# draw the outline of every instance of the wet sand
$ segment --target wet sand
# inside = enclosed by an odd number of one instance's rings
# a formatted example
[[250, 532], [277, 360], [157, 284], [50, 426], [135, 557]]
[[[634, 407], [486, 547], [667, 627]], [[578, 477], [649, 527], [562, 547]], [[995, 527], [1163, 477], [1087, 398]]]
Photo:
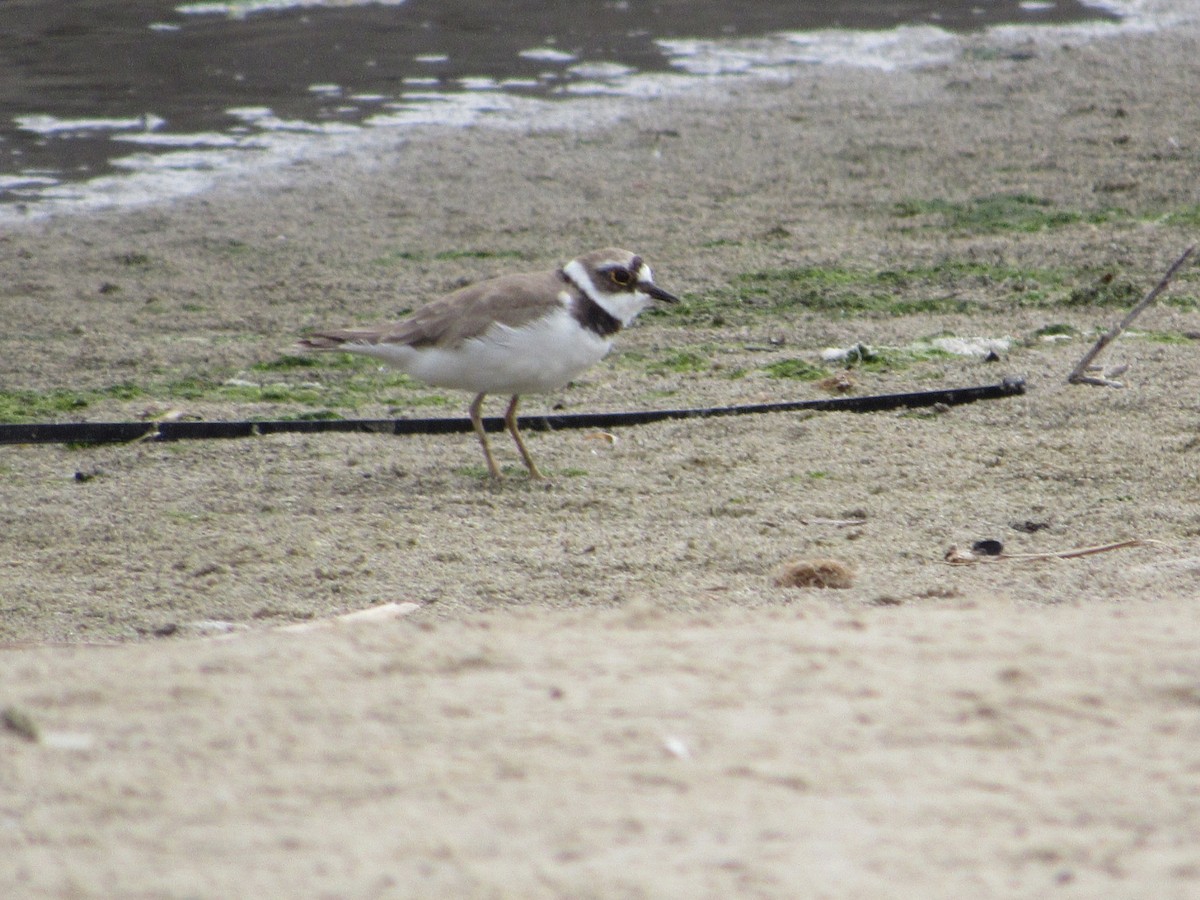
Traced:
[[[608, 359], [558, 395], [526, 400], [527, 412], [707, 405], [824, 396], [814, 383], [768, 377], [767, 365], [857, 343], [900, 348], [941, 334], [1011, 339], [999, 362], [940, 356], [851, 375], [860, 394], [1028, 378], [1027, 395], [924, 414], [786, 415], [666, 423], [621, 431], [614, 443], [580, 431], [529, 436], [549, 485], [524, 482], [510, 445], [494, 444], [511, 478], [489, 486], [472, 437], [281, 436], [242, 441], [0, 449], [0, 702], [10, 723], [0, 734], [0, 888], [10, 896], [224, 896], [232, 893], [361, 896], [1188, 896], [1197, 892], [1195, 601], [1200, 577], [1196, 309], [1164, 301], [1104, 356], [1130, 365], [1121, 390], [1066, 385], [1065, 378], [1095, 336], [1128, 307], [1064, 301], [1111, 282], [1148, 289], [1197, 234], [1197, 25], [1185, 23], [1162, 33], [1102, 42], [968, 37], [954, 63], [907, 73], [812, 69], [786, 81], [646, 101], [600, 126], [426, 132], [165, 207], [52, 221], [0, 235], [0, 296], [8, 318], [0, 359], [5, 389], [98, 391], [88, 406], [60, 418], [118, 419], [171, 409], [215, 419], [280, 413], [280, 405], [221, 397], [120, 396], [111, 386], [312, 377], [270, 368], [308, 327], [387, 320], [427, 297], [511, 265], [538, 269], [615, 242], [643, 253], [662, 284], [690, 301], [681, 315], [643, 318]], [[940, 300], [931, 312], [713, 309], [705, 301], [761, 272], [895, 272], [898, 297]], [[1082, 558], [948, 565], [947, 548], [1000, 539], [1010, 553], [1048, 552], [1133, 539], [1147, 543]], [[1067, 217], [1028, 231], [951, 218], [995, 196], [1026, 196]], [[349, 414], [458, 414], [469, 398], [398, 388]], [[855, 573], [846, 590], [775, 587], [782, 565], [814, 558], [837, 560]], [[281, 631], [387, 602], [419, 605], [397, 620]], [[1188, 270], [1169, 296], [1195, 298], [1200, 277]]]

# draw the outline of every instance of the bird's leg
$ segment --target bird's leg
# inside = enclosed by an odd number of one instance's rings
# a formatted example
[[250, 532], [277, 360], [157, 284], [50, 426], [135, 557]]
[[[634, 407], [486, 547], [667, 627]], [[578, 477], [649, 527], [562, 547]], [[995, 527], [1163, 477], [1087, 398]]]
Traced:
[[472, 424], [480, 442], [490, 475], [493, 479], [500, 479], [502, 476], [493, 458], [481, 419], [481, 412], [482, 404], [486, 394], [482, 392], [475, 397], [469, 408], [469, 413]]
[[517, 424], [517, 411], [519, 395], [513, 395], [504, 417], [506, 427], [513, 438], [532, 479], [539, 479], [543, 477], [535, 464], [522, 439]]

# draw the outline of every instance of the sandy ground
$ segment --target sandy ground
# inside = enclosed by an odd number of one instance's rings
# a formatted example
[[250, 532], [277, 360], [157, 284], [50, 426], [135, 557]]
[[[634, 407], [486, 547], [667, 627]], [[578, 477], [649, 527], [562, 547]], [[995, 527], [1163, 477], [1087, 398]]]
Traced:
[[[941, 333], [1012, 339], [1000, 362], [946, 358], [854, 376], [859, 394], [1028, 378], [1027, 395], [930, 413], [787, 415], [667, 423], [619, 432], [615, 444], [580, 431], [529, 436], [550, 483], [525, 482], [506, 441], [494, 445], [513, 477], [489, 486], [472, 437], [282, 436], [229, 442], [0, 448], [0, 860], [0, 895], [17, 897], [436, 896], [1190, 897], [1200, 893], [1200, 666], [1195, 650], [1200, 571], [1198, 311], [1184, 303], [1155, 306], [1104, 360], [1131, 364], [1122, 390], [1065, 385], [1066, 373], [1123, 307], [1023, 301], [1018, 277], [996, 279], [997, 269], [1064, 272], [1060, 298], [1111, 276], [1147, 289], [1196, 236], [1200, 55], [1195, 24], [1116, 41], [966, 39], [955, 63], [906, 74], [817, 69], [783, 81], [645, 102], [599, 127], [424, 133], [163, 208], [60, 220], [0, 234], [0, 379], [7, 390], [93, 390], [193, 378], [255, 378], [309, 326], [386, 320], [423, 298], [509, 266], [550, 267], [594, 246], [629, 245], [694, 312], [642, 320], [611, 357], [558, 396], [528, 399], [526, 410], [587, 411], [821, 397], [814, 383], [767, 378], [764, 365], [858, 342], [899, 347]], [[925, 266], [955, 272], [945, 285], [895, 289], [961, 298], [960, 311], [898, 315], [804, 311], [707, 313], [703, 302], [749, 273], [807, 266], [873, 272]], [[1015, 193], [1039, 198], [1079, 220], [1029, 231], [950, 224], [937, 210]], [[271, 404], [161, 397], [96, 399], [73, 417], [107, 420], [172, 408], [215, 419], [280, 414]], [[1133, 539], [1151, 543], [1081, 558], [949, 566], [942, 554], [980, 539], [1002, 540], [1009, 553], [1046, 552]], [[848, 590], [775, 587], [781, 565], [822, 557], [854, 571]], [[296, 631], [283, 628], [385, 603], [418, 605], [397, 619]], [[415, 390], [352, 413], [430, 415]], [[1190, 270], [1171, 295], [1196, 298], [1200, 279]], [[1074, 339], [1042, 341], [1040, 328], [1073, 326]], [[668, 366], [683, 352], [710, 358], [706, 366]], [[896, 204], [941, 201], [901, 217]]]

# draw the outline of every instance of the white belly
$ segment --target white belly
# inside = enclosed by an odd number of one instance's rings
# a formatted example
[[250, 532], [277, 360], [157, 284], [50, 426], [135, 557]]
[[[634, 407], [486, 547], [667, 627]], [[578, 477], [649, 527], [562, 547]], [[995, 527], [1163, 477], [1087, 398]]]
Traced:
[[347, 346], [343, 348], [380, 358], [427, 384], [479, 393], [516, 394], [548, 392], [562, 387], [576, 375], [602, 359], [611, 348], [611, 341], [582, 328], [565, 308], [520, 330], [496, 324], [479, 338], [469, 339], [457, 348], [416, 347], [392, 344]]

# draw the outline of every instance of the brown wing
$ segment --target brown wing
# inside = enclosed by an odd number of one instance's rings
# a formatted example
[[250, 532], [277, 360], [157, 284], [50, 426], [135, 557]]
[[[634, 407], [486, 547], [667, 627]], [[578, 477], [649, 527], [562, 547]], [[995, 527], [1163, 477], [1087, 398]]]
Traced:
[[456, 346], [466, 340], [480, 335], [497, 322], [513, 327], [520, 327], [559, 305], [558, 295], [565, 290], [573, 296], [579, 291], [558, 272], [517, 274], [495, 278], [469, 286], [426, 304], [404, 319], [390, 325], [372, 329], [339, 329], [318, 331], [299, 342], [303, 348], [313, 350], [343, 350], [345, 344], [367, 344], [392, 343], [413, 346]]
[[429, 303], [415, 311], [408, 317], [387, 328], [377, 337], [378, 342], [406, 344], [412, 346], [455, 346], [470, 338], [479, 336], [496, 322], [512, 327], [519, 327], [547, 313], [559, 305], [558, 295], [565, 290], [573, 294], [575, 289], [557, 272], [518, 274], [499, 277], [472, 285]]

